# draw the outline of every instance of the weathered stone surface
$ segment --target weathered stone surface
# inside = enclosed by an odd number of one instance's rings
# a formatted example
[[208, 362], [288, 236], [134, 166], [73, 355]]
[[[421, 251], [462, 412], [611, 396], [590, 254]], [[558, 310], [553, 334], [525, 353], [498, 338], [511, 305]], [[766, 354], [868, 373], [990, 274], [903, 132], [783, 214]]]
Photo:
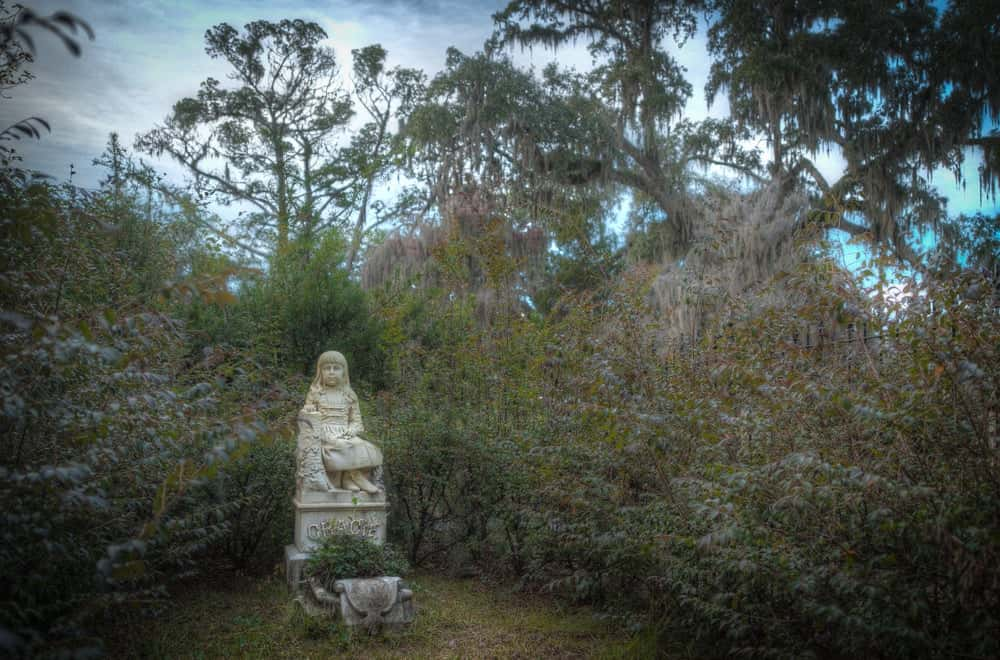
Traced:
[[299, 432], [297, 442], [298, 463], [296, 497], [301, 502], [306, 502], [307, 498], [318, 501], [333, 501], [343, 493], [353, 494], [364, 493], [373, 496], [384, 495], [384, 489], [375, 473], [382, 464], [382, 452], [378, 447], [360, 436], [364, 431], [358, 398], [350, 385], [347, 363], [343, 355], [335, 351], [326, 351], [317, 360], [316, 373], [298, 417]]
[[373, 495], [343, 491], [338, 493], [323, 494], [319, 497], [309, 492], [304, 494], [304, 502], [294, 498], [295, 517], [294, 544], [286, 546], [286, 577], [290, 587], [297, 590], [305, 561], [309, 558], [311, 552], [325, 536], [339, 532], [361, 535], [380, 545], [385, 542], [388, 505], [383, 492]]
[[285, 545], [285, 572], [286, 578], [289, 588], [296, 592], [300, 591], [304, 580], [303, 576], [306, 562], [309, 558], [311, 554], [302, 552], [293, 544]]
[[397, 577], [385, 576], [381, 577], [337, 580], [334, 585], [334, 593], [330, 594], [313, 582], [313, 593], [317, 602], [322, 602], [335, 609], [340, 619], [345, 625], [362, 627], [372, 634], [383, 628], [398, 628], [413, 622], [414, 616], [412, 591], [406, 588], [401, 578]]
[[286, 576], [290, 587], [297, 595], [296, 601], [312, 614], [333, 615], [349, 626], [361, 626], [372, 632], [384, 627], [400, 627], [414, 621], [412, 594], [398, 577], [345, 579], [336, 582], [334, 593], [328, 592], [314, 580], [305, 578], [305, 566], [311, 553], [326, 536], [338, 533], [358, 534], [380, 545], [385, 542], [388, 505], [381, 476], [382, 455], [378, 448], [359, 436], [363, 431], [357, 398], [349, 384], [346, 362], [341, 354], [331, 351], [319, 356], [316, 375], [299, 418], [297, 488], [293, 502], [295, 509], [295, 543], [285, 547]]
[[308, 552], [315, 548], [324, 537], [340, 532], [362, 536], [380, 545], [385, 542], [388, 505], [383, 495], [372, 497], [355, 497], [342, 502], [320, 502], [306, 503], [294, 499], [295, 513], [295, 545], [301, 552]]

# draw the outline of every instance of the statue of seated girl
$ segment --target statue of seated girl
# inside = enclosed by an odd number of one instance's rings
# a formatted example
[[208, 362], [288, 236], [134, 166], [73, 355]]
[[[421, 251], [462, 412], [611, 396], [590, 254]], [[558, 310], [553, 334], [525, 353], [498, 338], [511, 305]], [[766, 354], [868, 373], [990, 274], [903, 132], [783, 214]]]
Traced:
[[310, 490], [325, 492], [344, 490], [377, 494], [380, 490], [371, 480], [371, 470], [382, 464], [382, 454], [379, 448], [358, 436], [364, 430], [357, 396], [350, 385], [346, 360], [340, 352], [327, 351], [318, 358], [316, 373], [299, 416], [299, 471], [298, 476], [300, 491]]

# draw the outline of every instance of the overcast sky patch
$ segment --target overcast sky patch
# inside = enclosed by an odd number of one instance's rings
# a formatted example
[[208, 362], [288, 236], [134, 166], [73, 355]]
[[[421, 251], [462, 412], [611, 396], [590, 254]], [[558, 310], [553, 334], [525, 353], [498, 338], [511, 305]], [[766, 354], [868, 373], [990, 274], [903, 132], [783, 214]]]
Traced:
[[[221, 21], [240, 27], [255, 19], [302, 18], [318, 22], [326, 31], [345, 75], [351, 65], [350, 50], [379, 42], [389, 51], [389, 64], [421, 68], [430, 78], [444, 67], [446, 49], [451, 45], [468, 54], [478, 52], [493, 29], [491, 16], [506, 4], [501, 0], [378, 0], [373, 2], [329, 0], [227, 0], [171, 2], [148, 0], [47, 0], [27, 4], [42, 14], [65, 9], [92, 24], [97, 40], [83, 43], [83, 56], [74, 59], [56, 39], [37, 30], [38, 59], [31, 67], [37, 79], [10, 92], [11, 99], [0, 104], [4, 126], [29, 116], [41, 116], [51, 123], [53, 132], [39, 141], [22, 141], [17, 145], [26, 166], [65, 179], [72, 162], [77, 172], [73, 183], [87, 187], [95, 186], [103, 174], [90, 164], [104, 149], [109, 132], [118, 131], [124, 144], [131, 147], [136, 135], [163, 121], [177, 100], [195, 94], [201, 82], [209, 76], [225, 80], [229, 69], [223, 62], [211, 59], [204, 51], [204, 33]], [[682, 47], [668, 46], [685, 70], [694, 90], [686, 112], [691, 119], [726, 116], [729, 106], [721, 95], [709, 109], [703, 92], [710, 66], [703, 29]], [[514, 63], [539, 69], [552, 60], [581, 71], [590, 67], [591, 57], [582, 42], [559, 51], [512, 49]], [[952, 201], [951, 211], [974, 211], [980, 207], [974, 160], [964, 170], [973, 174], [964, 191], [950, 176], [939, 173], [934, 180]], [[828, 180], [837, 178], [844, 165], [838, 155], [819, 154], [815, 161]], [[171, 160], [142, 157], [174, 181], [183, 181], [184, 171]]]

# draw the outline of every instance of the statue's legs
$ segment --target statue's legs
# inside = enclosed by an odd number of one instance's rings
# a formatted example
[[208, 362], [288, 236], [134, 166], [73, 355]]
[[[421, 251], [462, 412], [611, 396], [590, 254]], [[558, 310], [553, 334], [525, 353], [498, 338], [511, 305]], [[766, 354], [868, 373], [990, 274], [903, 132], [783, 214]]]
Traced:
[[362, 490], [370, 494], [376, 494], [380, 491], [377, 486], [370, 482], [361, 470], [354, 470], [343, 473], [344, 487], [353, 490]]
[[342, 488], [355, 492], [361, 491], [361, 486], [355, 482], [353, 476], [356, 471], [345, 471], [342, 473]]

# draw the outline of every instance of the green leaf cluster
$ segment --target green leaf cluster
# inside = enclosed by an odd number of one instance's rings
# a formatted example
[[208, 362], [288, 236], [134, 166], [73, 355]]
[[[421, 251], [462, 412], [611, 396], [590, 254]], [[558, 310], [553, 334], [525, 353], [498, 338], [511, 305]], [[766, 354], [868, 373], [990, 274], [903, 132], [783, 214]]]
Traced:
[[362, 536], [349, 534], [334, 534], [325, 538], [312, 552], [305, 569], [306, 576], [315, 579], [328, 590], [332, 591], [334, 583], [340, 579], [363, 578], [386, 576], [403, 577], [410, 569], [405, 559], [390, 546], [376, 543]]

